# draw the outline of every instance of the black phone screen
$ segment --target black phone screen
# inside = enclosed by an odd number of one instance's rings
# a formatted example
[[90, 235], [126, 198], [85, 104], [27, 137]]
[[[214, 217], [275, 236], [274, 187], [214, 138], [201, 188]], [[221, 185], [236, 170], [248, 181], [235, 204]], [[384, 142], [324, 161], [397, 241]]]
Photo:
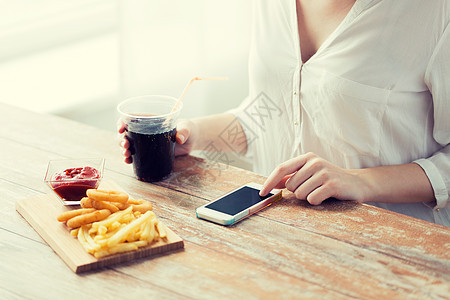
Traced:
[[259, 196], [259, 190], [246, 186], [232, 193], [227, 195], [220, 199], [209, 204], [205, 207], [210, 209], [230, 215], [235, 215], [240, 212], [251, 207], [257, 203], [274, 195], [271, 193], [263, 197]]

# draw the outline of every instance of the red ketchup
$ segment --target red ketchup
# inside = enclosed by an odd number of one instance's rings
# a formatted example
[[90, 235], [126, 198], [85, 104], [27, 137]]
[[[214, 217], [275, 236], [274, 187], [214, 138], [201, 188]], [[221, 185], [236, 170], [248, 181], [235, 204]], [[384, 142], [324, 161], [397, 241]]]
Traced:
[[87, 167], [71, 168], [67, 169], [62, 172], [53, 175], [51, 181], [51, 185], [54, 191], [62, 198], [66, 200], [72, 200], [77, 201], [82, 199], [86, 194], [87, 189], [97, 188], [99, 183], [100, 175], [96, 169], [92, 167], [86, 166]]

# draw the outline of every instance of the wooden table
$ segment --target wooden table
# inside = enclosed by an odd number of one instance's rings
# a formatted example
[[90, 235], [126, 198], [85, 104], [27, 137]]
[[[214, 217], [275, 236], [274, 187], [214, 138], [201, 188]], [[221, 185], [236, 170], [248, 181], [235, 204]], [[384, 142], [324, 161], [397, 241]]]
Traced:
[[[50, 115], [43, 115], [0, 104], [0, 200], [0, 299], [7, 299], [120, 299], [152, 298], [251, 299], [296, 299], [300, 298], [323, 299], [450, 299], [450, 229], [373, 207], [352, 202], [328, 202], [318, 206], [312, 206], [297, 200], [286, 191], [284, 198], [272, 206], [228, 228], [195, 218], [195, 208], [248, 181], [263, 182], [264, 178], [248, 171], [190, 156], [177, 158], [174, 173], [168, 180], [155, 184], [140, 182], [134, 178], [131, 166], [122, 163], [116, 134]], [[50, 192], [43, 179], [48, 161], [56, 158], [106, 157], [105, 179], [115, 181], [132, 196], [148, 199], [153, 203], [155, 214], [184, 241], [185, 249], [121, 264], [86, 273], [74, 274], [15, 209], [15, 201]]]

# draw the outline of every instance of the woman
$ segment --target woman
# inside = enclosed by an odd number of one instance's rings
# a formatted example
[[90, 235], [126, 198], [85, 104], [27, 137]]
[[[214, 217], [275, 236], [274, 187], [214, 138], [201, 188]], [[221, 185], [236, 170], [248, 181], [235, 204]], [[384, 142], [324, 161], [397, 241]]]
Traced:
[[[249, 62], [249, 97], [236, 109], [223, 114], [180, 122], [178, 127], [176, 155], [184, 155], [195, 149], [203, 149], [213, 141], [216, 148], [226, 151], [230, 149], [243, 149], [247, 157], [252, 158], [255, 171], [268, 177], [261, 194], [265, 194], [273, 188], [286, 188], [294, 193], [297, 198], [316, 205], [330, 197], [367, 203], [450, 227], [450, 119], [450, 1], [400, 0], [396, 1], [378, 0], [285, 0], [275, 1], [255, 1], [253, 38]], [[233, 121], [238, 123], [246, 138], [243, 146], [238, 139], [226, 142], [220, 135]], [[125, 162], [131, 162], [127, 140], [123, 143]]]

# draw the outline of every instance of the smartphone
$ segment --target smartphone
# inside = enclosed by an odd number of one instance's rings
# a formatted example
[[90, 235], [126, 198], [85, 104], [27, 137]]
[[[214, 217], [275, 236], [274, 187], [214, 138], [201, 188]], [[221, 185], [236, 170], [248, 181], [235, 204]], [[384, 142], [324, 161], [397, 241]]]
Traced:
[[259, 193], [262, 188], [262, 185], [255, 183], [249, 183], [236, 189], [218, 199], [197, 208], [196, 211], [197, 218], [211, 221], [223, 225], [231, 225], [256, 212], [282, 198], [282, 194], [281, 190], [275, 189], [271, 191], [272, 192], [262, 198]]

